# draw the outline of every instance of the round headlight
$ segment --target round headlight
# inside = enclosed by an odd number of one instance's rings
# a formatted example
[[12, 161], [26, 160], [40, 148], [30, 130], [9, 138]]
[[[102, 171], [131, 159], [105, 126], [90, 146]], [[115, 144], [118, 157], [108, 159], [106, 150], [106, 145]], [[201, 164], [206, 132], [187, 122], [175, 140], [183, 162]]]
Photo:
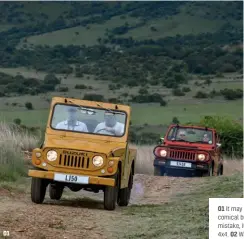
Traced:
[[161, 150], [160, 152], [160, 156], [163, 157], [165, 157], [167, 155], [167, 151], [165, 150]]
[[47, 159], [50, 161], [55, 161], [57, 158], [57, 152], [53, 150], [51, 150], [47, 152]]
[[199, 160], [201, 161], [205, 160], [205, 155], [203, 154], [199, 154], [198, 157]]
[[93, 159], [93, 165], [97, 167], [100, 167], [103, 163], [103, 158], [100, 156], [94, 156]]

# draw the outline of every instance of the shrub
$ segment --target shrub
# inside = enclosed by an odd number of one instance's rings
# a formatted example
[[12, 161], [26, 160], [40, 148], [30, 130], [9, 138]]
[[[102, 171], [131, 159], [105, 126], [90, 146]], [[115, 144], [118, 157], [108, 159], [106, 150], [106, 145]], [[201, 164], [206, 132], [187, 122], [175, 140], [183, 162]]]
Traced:
[[47, 74], [44, 79], [44, 83], [46, 84], [55, 85], [60, 84], [60, 80], [53, 74]]
[[211, 79], [206, 79], [204, 82], [204, 84], [209, 85], [213, 82], [212, 81]]
[[220, 137], [220, 141], [222, 145], [222, 152], [228, 156], [232, 156], [233, 154], [238, 157], [243, 157], [243, 129], [242, 125], [236, 122], [232, 121], [227, 118], [220, 117], [218, 116], [214, 117], [210, 116], [206, 116], [200, 121], [200, 125], [207, 127], [215, 128], [217, 131]]
[[183, 92], [187, 92], [186, 93], [191, 91], [192, 90], [188, 87], [183, 87], [182, 90]]
[[27, 102], [26, 101], [25, 106], [28, 110], [33, 110], [33, 106], [31, 102]]
[[75, 87], [75, 89], [87, 89], [87, 86], [83, 84], [76, 84]]
[[21, 123], [21, 119], [17, 118], [15, 120], [14, 118], [14, 123], [18, 125], [22, 124]]
[[104, 97], [102, 95], [96, 94], [85, 94], [83, 98], [83, 100], [98, 101], [105, 101]]
[[180, 122], [177, 117], [173, 117], [172, 122], [174, 124], [179, 124]]
[[225, 89], [220, 91], [220, 94], [222, 94], [226, 100], [232, 100], [241, 99], [243, 96], [243, 91], [242, 89], [238, 89], [232, 90], [234, 89], [229, 89], [225, 88]]
[[167, 102], [163, 99], [161, 99], [159, 103], [160, 103], [160, 106], [167, 106]]
[[57, 91], [60, 92], [68, 92], [69, 88], [67, 87], [61, 86], [59, 87], [58, 87]]
[[108, 101], [109, 103], [118, 104], [123, 104], [123, 103], [120, 99], [116, 98], [109, 98]]
[[172, 94], [175, 96], [184, 96], [185, 94], [181, 89], [177, 88], [176, 88], [172, 90]]
[[141, 95], [132, 96], [131, 100], [130, 100], [131, 102], [142, 103], [159, 103], [163, 102], [163, 98], [160, 94], [156, 93], [152, 94], [144, 95], [139, 94]]
[[142, 88], [137, 92], [141, 95], [145, 95], [149, 94], [148, 90], [146, 88]]
[[201, 91], [198, 91], [194, 97], [195, 98], [206, 98], [209, 96], [207, 94]]

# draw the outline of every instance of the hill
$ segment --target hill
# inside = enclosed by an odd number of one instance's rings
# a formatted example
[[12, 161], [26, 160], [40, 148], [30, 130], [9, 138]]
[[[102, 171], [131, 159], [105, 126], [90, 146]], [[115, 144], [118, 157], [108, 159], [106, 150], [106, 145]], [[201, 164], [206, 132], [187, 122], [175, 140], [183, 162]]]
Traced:
[[[132, 125], [150, 124], [152, 130], [158, 129], [155, 125], [169, 124], [175, 116], [182, 123], [190, 121], [198, 121], [204, 115], [218, 115], [225, 116], [241, 121], [243, 108], [242, 100], [243, 94], [242, 86], [243, 70], [242, 48], [243, 22], [243, 3], [239, 1], [233, 2], [180, 2], [51, 2], [0, 2], [0, 56], [0, 118], [9, 121], [19, 118], [24, 124], [37, 125], [44, 125], [51, 96], [57, 95], [130, 104], [133, 109]], [[31, 102], [34, 110], [30, 113], [33, 117], [26, 117], [28, 109], [24, 106], [27, 102]]]

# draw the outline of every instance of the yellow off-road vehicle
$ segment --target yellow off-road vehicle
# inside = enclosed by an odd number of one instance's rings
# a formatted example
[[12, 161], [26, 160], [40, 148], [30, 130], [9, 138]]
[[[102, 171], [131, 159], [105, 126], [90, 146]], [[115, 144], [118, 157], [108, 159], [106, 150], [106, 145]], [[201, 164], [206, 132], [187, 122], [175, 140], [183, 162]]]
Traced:
[[116, 202], [120, 206], [127, 206], [129, 202], [131, 191], [133, 184], [133, 176], [135, 171], [136, 149], [129, 149], [128, 142], [128, 134], [130, 118], [130, 107], [126, 105], [122, 105], [58, 97], [53, 97], [51, 104], [50, 111], [45, 134], [45, 139], [41, 147], [33, 150], [32, 155], [32, 163], [35, 169], [29, 170], [28, 176], [32, 177], [31, 190], [31, 198], [34, 203], [43, 203], [45, 196], [47, 187], [49, 184], [49, 195], [51, 199], [59, 200], [62, 195], [64, 187], [76, 192], [82, 189], [95, 192], [104, 191], [104, 208], [108, 210], [114, 210], [116, 206]]

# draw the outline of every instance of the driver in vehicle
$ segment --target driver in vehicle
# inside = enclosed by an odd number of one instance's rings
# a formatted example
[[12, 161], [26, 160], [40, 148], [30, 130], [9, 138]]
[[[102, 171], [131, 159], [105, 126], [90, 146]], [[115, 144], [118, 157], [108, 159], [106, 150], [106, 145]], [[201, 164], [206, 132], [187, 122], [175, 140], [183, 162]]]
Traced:
[[124, 124], [117, 121], [115, 116], [113, 113], [109, 112], [105, 112], [104, 115], [104, 122], [99, 123], [96, 127], [94, 131], [94, 133], [103, 134], [105, 134], [119, 136], [123, 135], [124, 131], [125, 124], [124, 126]]
[[178, 133], [176, 138], [178, 139], [176, 140], [186, 140], [186, 131], [184, 130], [180, 130]]
[[78, 112], [77, 108], [75, 107], [68, 107], [67, 111], [68, 113], [68, 119], [59, 123], [56, 125], [56, 129], [72, 130], [75, 131], [88, 132], [88, 130], [86, 124], [77, 120], [78, 118], [77, 112]]

